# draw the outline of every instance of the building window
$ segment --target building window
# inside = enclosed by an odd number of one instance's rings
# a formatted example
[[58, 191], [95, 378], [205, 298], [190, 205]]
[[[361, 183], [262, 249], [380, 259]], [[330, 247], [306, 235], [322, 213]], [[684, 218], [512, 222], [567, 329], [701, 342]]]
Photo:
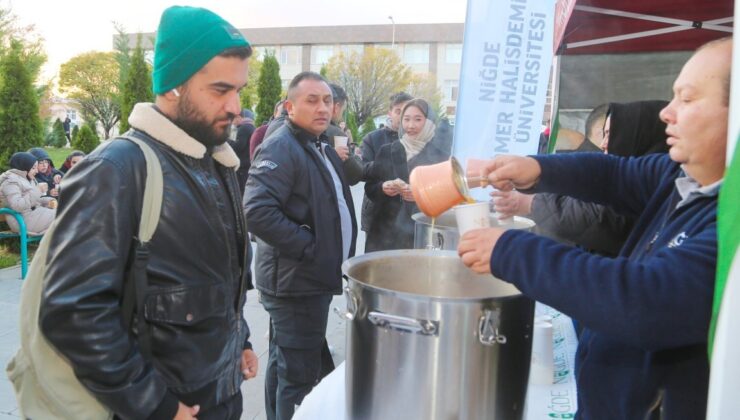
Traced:
[[446, 47], [445, 62], [448, 64], [457, 64], [461, 63], [462, 59], [462, 44], [447, 44]]
[[403, 60], [406, 64], [429, 64], [429, 44], [406, 44], [404, 47]]
[[314, 45], [311, 49], [311, 64], [318, 65], [325, 65], [334, 54], [334, 45]]
[[279, 62], [281, 66], [290, 65], [301, 65], [301, 46], [282, 46], [280, 49]]
[[339, 50], [346, 56], [351, 56], [352, 53], [356, 53], [360, 55], [363, 55], [364, 51], [364, 46], [361, 44], [343, 44], [339, 46]]
[[459, 86], [459, 80], [444, 80], [444, 87], [443, 94], [444, 92], [445, 101], [452, 102], [458, 100]]

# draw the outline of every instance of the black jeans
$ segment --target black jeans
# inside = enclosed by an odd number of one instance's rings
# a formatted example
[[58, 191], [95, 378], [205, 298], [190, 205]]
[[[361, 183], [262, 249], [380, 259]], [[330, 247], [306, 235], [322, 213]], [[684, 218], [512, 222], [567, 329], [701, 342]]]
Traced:
[[334, 366], [325, 337], [329, 306], [332, 299], [332, 295], [325, 295], [291, 298], [279, 298], [262, 294], [261, 299], [263, 305], [271, 316], [269, 354], [265, 382], [265, 407], [268, 420], [289, 420], [293, 415], [295, 408], [320, 380], [334, 369]]

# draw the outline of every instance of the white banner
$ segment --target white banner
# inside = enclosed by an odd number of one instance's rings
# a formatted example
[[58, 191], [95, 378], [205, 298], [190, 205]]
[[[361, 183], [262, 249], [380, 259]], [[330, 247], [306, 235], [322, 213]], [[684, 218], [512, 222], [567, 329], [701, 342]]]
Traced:
[[[513, 154], [520, 155], [535, 154], [537, 150], [552, 58], [554, 15], [555, 0], [468, 0], [463, 49], [459, 94], [457, 106], [453, 154], [464, 166], [467, 158], [489, 158], [499, 154]], [[473, 190], [473, 197], [487, 201], [487, 193], [481, 189]]]

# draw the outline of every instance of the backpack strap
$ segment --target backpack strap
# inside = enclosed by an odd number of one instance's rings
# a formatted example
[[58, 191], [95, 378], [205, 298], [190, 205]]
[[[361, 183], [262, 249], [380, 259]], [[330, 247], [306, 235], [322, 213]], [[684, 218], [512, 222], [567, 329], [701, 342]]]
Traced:
[[132, 136], [124, 135], [120, 138], [124, 138], [138, 145], [145, 157], [147, 174], [138, 237], [139, 242], [146, 244], [150, 241], [156, 230], [160, 216], [163, 197], [163, 176], [160, 162], [158, 156], [148, 144], [142, 140]]
[[133, 323], [133, 317], [137, 307], [142, 309], [138, 311], [138, 341], [143, 354], [150, 354], [150, 343], [149, 336], [144, 330], [145, 321], [143, 307], [148, 285], [146, 271], [149, 257], [148, 244], [155, 232], [160, 218], [163, 198], [163, 175], [158, 156], [146, 142], [133, 136], [124, 134], [120, 137], [137, 144], [144, 155], [146, 163], [146, 176], [141, 218], [132, 261], [127, 278], [122, 303], [122, 310], [125, 324], [130, 328]]

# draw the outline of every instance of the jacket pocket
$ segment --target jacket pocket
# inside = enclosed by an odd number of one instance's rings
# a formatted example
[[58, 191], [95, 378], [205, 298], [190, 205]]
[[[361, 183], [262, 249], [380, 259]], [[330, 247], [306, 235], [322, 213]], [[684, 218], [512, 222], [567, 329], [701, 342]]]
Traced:
[[224, 318], [228, 305], [225, 292], [223, 286], [206, 285], [197, 287], [179, 287], [171, 289], [167, 289], [148, 295], [145, 300], [145, 317], [148, 321], [187, 326], [197, 324], [209, 318]]
[[146, 297], [144, 305], [144, 315], [147, 323], [146, 330], [151, 341], [151, 355], [157, 362], [158, 370], [164, 377], [169, 386], [181, 391], [197, 389], [211, 382], [228, 371], [233, 361], [233, 353], [238, 337], [234, 334], [236, 325], [233, 318], [227, 311], [234, 306], [227, 301], [224, 285], [205, 285], [194, 287], [180, 287], [163, 289], [150, 294]]

